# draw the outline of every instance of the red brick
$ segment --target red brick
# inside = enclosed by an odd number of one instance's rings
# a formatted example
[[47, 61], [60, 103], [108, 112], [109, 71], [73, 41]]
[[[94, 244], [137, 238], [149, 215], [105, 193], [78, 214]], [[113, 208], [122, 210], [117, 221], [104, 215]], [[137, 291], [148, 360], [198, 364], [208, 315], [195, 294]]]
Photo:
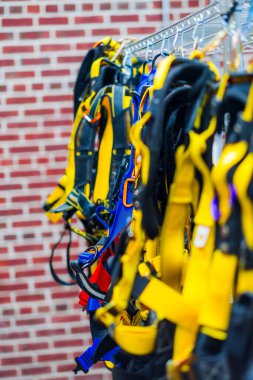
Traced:
[[51, 373], [51, 368], [50, 366], [44, 367], [39, 367], [35, 366], [37, 367], [25, 368], [27, 369], [22, 369], [22, 375], [37, 375]]
[[8, 253], [8, 251], [7, 247], [0, 247], [0, 253], [4, 254]]
[[41, 201], [41, 197], [38, 195], [29, 195], [25, 196], [18, 196], [12, 197], [12, 202], [16, 203], [17, 202], [26, 202]]
[[64, 4], [64, 11], [75, 11], [75, 4]]
[[[48, 182], [44, 183], [30, 183], [28, 186], [28, 188], [32, 189], [41, 188], [50, 188], [54, 186], [55, 186], [55, 182]], [[62, 150], [64, 149], [62, 145]], [[66, 151], [66, 147], [65, 145], [65, 149]], [[50, 149], [45, 149], [48, 150]], [[53, 150], [52, 148], [51, 150]]]
[[160, 1], [153, 1], [153, 8], [158, 9], [162, 9], [162, 1], [158, 0]]
[[104, 28], [102, 29], [93, 29], [92, 31], [92, 35], [95, 36], [99, 36], [116, 35], [120, 35], [120, 29], [118, 28], [107, 28], [109, 29]]
[[92, 11], [93, 9], [93, 4], [91, 3], [86, 3], [88, 4], [83, 4], [82, 6], [82, 10], [85, 11]]
[[4, 263], [5, 263], [4, 261], [0, 261], [0, 267], [7, 266], [14, 266], [23, 265], [27, 264], [27, 260], [25, 259], [10, 259], [9, 257], [8, 262], [7, 261], [5, 265]]
[[69, 340], [59, 341], [54, 341], [54, 346], [55, 348], [64, 347], [65, 347], [82, 346], [83, 344], [83, 340], [81, 339], [73, 339]]
[[67, 354], [61, 353], [58, 353], [54, 354], [40, 355], [39, 354], [37, 358], [38, 362], [47, 362], [56, 361], [67, 360]]
[[58, 89], [62, 88], [62, 87], [61, 83], [51, 83], [50, 85], [50, 89]]
[[36, 161], [37, 163], [42, 164], [49, 163], [49, 159], [45, 157], [41, 158], [38, 158]]
[[[58, 169], [49, 169], [46, 171], [46, 175], [50, 176], [51, 175], [59, 175], [63, 174], [63, 170], [60, 168]], [[69, 136], [69, 133], [68, 134]]]
[[40, 139], [42, 140], [47, 139], [51, 139], [55, 137], [54, 133], [42, 133], [38, 134], [29, 134], [25, 135], [25, 139], [28, 140], [36, 140]]
[[189, 7], [199, 7], [200, 6], [199, 1], [200, 0], [189, 0]]
[[154, 21], [154, 22], [157, 21], [162, 21], [162, 15], [160, 14], [156, 14], [154, 15], [146, 15], [146, 21], [151, 21], [149, 22]]
[[58, 12], [58, 8], [57, 5], [46, 5], [46, 12]]
[[14, 85], [13, 88], [13, 90], [18, 92], [22, 92], [26, 91], [26, 86], [24, 85]]
[[63, 323], [76, 322], [80, 322], [81, 320], [81, 315], [64, 315], [62, 316], [52, 316], [52, 322], [55, 323]]
[[40, 11], [40, 6], [38, 5], [28, 5], [27, 8], [28, 13], [39, 13]]
[[13, 27], [32, 26], [33, 24], [33, 19], [31, 18], [15, 18], [13, 19], [9, 18], [7, 19], [3, 19], [2, 22], [2, 26], [5, 27]]
[[[8, 296], [4, 297], [1, 297], [0, 300], [0, 304], [6, 304], [11, 302], [10, 297]], [[4, 274], [0, 273], [1, 279], [2, 277], [2, 275]], [[3, 339], [5, 338], [1, 338], [1, 336], [0, 334], [0, 339]]]
[[31, 233], [29, 234], [28, 232], [27, 234], [23, 234], [23, 238], [26, 239], [34, 239], [35, 238], [35, 234]]
[[12, 224], [14, 228], [31, 227], [37, 227], [42, 225], [42, 221], [38, 220], [36, 221], [29, 221], [13, 222]]
[[34, 128], [38, 125], [37, 124], [36, 122], [24, 122], [20, 123], [20, 122], [18, 123], [9, 123], [7, 124], [8, 128], [20, 128], [18, 129], [23, 128], [21, 129], [26, 128]]
[[21, 177], [21, 178], [25, 177], [25, 178], [27, 177], [38, 176], [40, 175], [40, 171], [32, 170], [28, 170], [30, 171], [14, 171], [10, 173], [10, 176], [14, 178], [16, 178]]
[[17, 357], [12, 357], [2, 358], [2, 363], [3, 367], [5, 365], [13, 366], [21, 364], [27, 364], [32, 363], [32, 357], [24, 357], [21, 356]]
[[101, 3], [100, 5], [100, 9], [103, 10], [110, 10], [111, 8], [111, 4], [109, 3]]
[[0, 67], [9, 66], [13, 66], [14, 64], [14, 60], [8, 59], [4, 60], [0, 60]]
[[3, 340], [14, 340], [18, 339], [29, 338], [30, 335], [28, 331], [24, 331], [20, 332], [13, 332], [0, 334], [0, 339]]
[[18, 112], [16, 111], [3, 111], [1, 112], [0, 113], [0, 117], [4, 118], [9, 117], [14, 117], [18, 116]]
[[5, 79], [22, 78], [30, 78], [35, 77], [35, 75], [34, 71], [17, 71], [13, 72], [6, 72], [5, 77], [7, 78]]
[[[0, 348], [0, 352], [3, 353], [7, 353], [12, 352], [14, 351], [14, 347], [11, 345], [2, 345], [1, 343]], [[0, 379], [2, 375], [1, 374], [0, 372]]]
[[13, 164], [13, 160], [8, 160], [10, 159], [6, 160], [1, 160], [0, 163], [1, 166], [12, 166]]
[[5, 216], [17, 215], [21, 215], [23, 214], [23, 210], [21, 209], [9, 209], [11, 210], [7, 209], [8, 210], [4, 209], [6, 210], [0, 210], [0, 216], [4, 217]]
[[45, 87], [44, 86], [43, 84], [35, 83], [37, 84], [32, 84], [32, 89], [35, 90], [41, 90]]
[[65, 334], [65, 330], [62, 328], [60, 329], [53, 329], [41, 330], [37, 330], [36, 332], [36, 336], [39, 337], [50, 336], [50, 337], [54, 335], [63, 335]]
[[34, 50], [33, 46], [7, 46], [3, 47], [3, 53], [6, 54], [26, 53], [32, 53]]
[[23, 65], [31, 65], [35, 66], [33, 65], [49, 64], [50, 62], [50, 58], [44, 57], [40, 57], [42, 58], [38, 58], [22, 59], [21, 61]]
[[64, 25], [68, 24], [68, 18], [66, 17], [54, 17], [50, 18], [39, 18], [39, 24], [42, 25]]
[[22, 186], [19, 184], [13, 184], [9, 185], [0, 185], [0, 191], [4, 191], [15, 190], [22, 189]]
[[48, 347], [48, 343], [44, 342], [37, 342], [39, 343], [34, 343], [20, 344], [19, 347], [19, 351], [26, 351], [35, 350], [47, 349]]
[[18, 161], [19, 165], [30, 165], [31, 163], [31, 159], [30, 159], [24, 158], [26, 159], [19, 159]]
[[8, 285], [2, 285], [1, 283], [0, 287], [0, 291], [10, 291], [14, 290], [12, 291], [23, 290], [27, 290], [28, 288], [28, 284], [22, 284], [18, 283], [12, 284], [9, 283]]
[[38, 311], [39, 313], [43, 313], [44, 314], [45, 313], [49, 313], [50, 311], [50, 307], [48, 306], [41, 306], [43, 307], [38, 307]]
[[76, 45], [76, 49], [79, 50], [86, 51], [84, 50], [89, 50], [91, 47], [92, 49], [93, 43], [77, 43]]
[[73, 113], [73, 108], [71, 107], [69, 108], [62, 108], [60, 109], [61, 113], [63, 113], [66, 114], [64, 113], [71, 114]]
[[16, 147], [10, 148], [10, 153], [27, 153], [38, 152], [39, 150], [40, 149], [36, 146], [29, 146], [31, 147], [25, 146], [27, 147]]
[[[49, 120], [47, 121], [46, 121], [42, 124], [46, 127], [50, 127], [61, 126], [59, 127], [65, 126], [69, 126], [71, 128], [73, 122], [71, 121], [73, 120]], [[72, 110], [71, 114], [73, 112]]]
[[51, 95], [46, 96], [43, 96], [43, 102], [56, 102], [67, 101], [71, 101], [72, 99], [72, 95]]
[[78, 37], [82, 37], [85, 36], [85, 31], [83, 30], [63, 30], [61, 31], [56, 31], [56, 37], [59, 38]]
[[[75, 17], [75, 24], [86, 24], [103, 23], [103, 16], [83, 16], [79, 17]], [[109, 32], [108, 35], [110, 34]]]
[[41, 301], [45, 299], [45, 296], [42, 294], [36, 294], [32, 295], [28, 295], [16, 296], [16, 301], [19, 302], [34, 302]]
[[70, 75], [70, 70], [66, 69], [62, 70], [44, 70], [41, 72], [43, 77], [54, 76], [52, 77], [59, 76], [63, 76]]
[[40, 51], [43, 52], [52, 52], [59, 51], [70, 50], [70, 45], [68, 44], [48, 44], [44, 45], [41, 45], [40, 47]]
[[23, 278], [33, 276], [31, 277], [41, 276], [45, 275], [45, 271], [44, 269], [40, 269], [36, 270], [35, 269], [31, 270], [27, 270], [17, 271], [15, 275], [16, 278]]
[[12, 141], [19, 140], [19, 136], [15, 135], [3, 135], [1, 136], [0, 134], [0, 141]]
[[[58, 283], [52, 280], [52, 281], [36, 282], [35, 287], [37, 289], [44, 289], [56, 287], [60, 286], [58, 284]], [[49, 257], [48, 260], [49, 262]]]
[[0, 41], [7, 40], [12, 40], [13, 38], [13, 33], [0, 33]]
[[54, 114], [54, 109], [32, 109], [30, 110], [26, 110], [25, 113], [26, 116], [34, 116], [38, 115], [36, 116], [43, 115], [50, 115]]
[[130, 34], [136, 35], [137, 34], [143, 34], [145, 35], [154, 33], [156, 30], [156, 28], [154, 27], [130, 27], [127, 29], [127, 33]]
[[138, 15], [115, 15], [110, 17], [112, 23], [113, 22], [138, 22], [139, 18]]
[[136, 4], [136, 9], [146, 9], [147, 7], [147, 6], [146, 2], [139, 2], [137, 3]]
[[7, 104], [11, 105], [12, 104], [19, 104], [36, 103], [36, 97], [19, 97], [17, 98], [7, 98], [6, 103]]
[[5, 378], [13, 378], [17, 376], [17, 370], [11, 369], [9, 370], [0, 370], [0, 378], [4, 379]]
[[32, 312], [32, 308], [30, 307], [22, 307], [24, 308], [20, 308], [20, 314], [31, 314]]
[[6, 309], [4, 310], [3, 311], [3, 315], [6, 316], [10, 316], [15, 314], [13, 309]]
[[118, 9], [123, 10], [124, 9], [128, 9], [129, 5], [128, 2], [119, 2], [118, 5]]
[[15, 246], [14, 249], [15, 252], [24, 252], [39, 251], [43, 249], [43, 245], [41, 244], [36, 244], [32, 245], [25, 245]]
[[[57, 372], [71, 372], [72, 369], [73, 371], [73, 364], [63, 364], [65, 365], [61, 365], [57, 366]], [[97, 378], [97, 374], [96, 376], [96, 380], [98, 380]]]
[[182, 8], [183, 6], [182, 5], [182, 1], [171, 1], [170, 3], [170, 7], [173, 8]]
[[47, 31], [34, 31], [30, 32], [24, 32], [20, 33], [20, 39], [27, 39], [29, 40], [34, 39], [38, 39], [49, 38], [50, 36], [49, 32]]
[[90, 327], [88, 326], [82, 326], [78, 327], [75, 327], [71, 328], [71, 334], [79, 334], [83, 335], [89, 333], [90, 333]]
[[14, 14], [21, 13], [22, 13], [22, 7], [16, 6], [11, 6], [10, 9], [10, 13]]
[[8, 241], [15, 240], [16, 240], [16, 235], [6, 235], [5, 237], [4, 235], [4, 240]]
[[[39, 342], [41, 343], [31, 343], [23, 344], [19, 346], [19, 350], [22, 351], [37, 349], [41, 349], [48, 348], [48, 343], [44, 342]], [[45, 324], [45, 319], [43, 318], [35, 318], [33, 319], [21, 320], [17, 320], [16, 323], [17, 326], [22, 326], [37, 325], [41, 325]]]

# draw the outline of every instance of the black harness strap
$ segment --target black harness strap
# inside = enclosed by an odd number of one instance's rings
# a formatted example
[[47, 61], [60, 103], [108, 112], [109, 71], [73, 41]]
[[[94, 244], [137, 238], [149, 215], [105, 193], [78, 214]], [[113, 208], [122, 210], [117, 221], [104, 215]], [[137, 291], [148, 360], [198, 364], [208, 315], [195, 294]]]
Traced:
[[[76, 277], [70, 265], [70, 249], [72, 242], [72, 234], [69, 223], [67, 221], [61, 234], [60, 238], [55, 244], [52, 249], [50, 257], [50, 270], [51, 274], [55, 281], [62, 285], [70, 286], [76, 284]], [[66, 250], [66, 254], [67, 270], [70, 277], [73, 281], [74, 282], [67, 282], [61, 279], [57, 274], [54, 268], [53, 267], [53, 260], [55, 253], [56, 249], [61, 242], [65, 235], [68, 230], [69, 236], [69, 241]]]

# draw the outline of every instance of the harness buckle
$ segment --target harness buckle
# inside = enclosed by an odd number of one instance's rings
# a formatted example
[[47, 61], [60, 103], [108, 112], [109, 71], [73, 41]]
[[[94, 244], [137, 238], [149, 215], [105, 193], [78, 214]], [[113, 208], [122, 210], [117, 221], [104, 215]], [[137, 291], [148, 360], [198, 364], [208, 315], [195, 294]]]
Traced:
[[92, 119], [86, 114], [84, 114], [85, 121], [86, 120], [88, 121], [88, 123], [93, 124], [100, 120], [101, 117], [101, 113], [98, 113], [97, 116], [96, 116]]
[[127, 203], [128, 201], [127, 202], [128, 187], [128, 183], [134, 183], [135, 181], [135, 177], [131, 177], [133, 178], [127, 178], [124, 183], [123, 192], [123, 198], [122, 196], [123, 205], [128, 208], [132, 207], [133, 206], [133, 202], [129, 203]]

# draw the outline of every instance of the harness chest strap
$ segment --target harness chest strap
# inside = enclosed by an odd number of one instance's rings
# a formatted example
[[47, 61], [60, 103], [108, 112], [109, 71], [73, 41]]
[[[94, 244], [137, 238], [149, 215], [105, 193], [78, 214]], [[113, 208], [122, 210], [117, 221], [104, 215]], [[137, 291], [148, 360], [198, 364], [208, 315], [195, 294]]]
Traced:
[[[199, 324], [202, 326], [201, 331], [207, 335], [217, 339], [224, 340], [226, 336], [225, 332], [227, 331], [231, 307], [231, 302], [230, 302], [238, 261], [237, 255], [233, 255], [228, 253], [224, 253], [219, 249], [215, 251], [210, 265], [209, 278], [206, 295], [200, 311]], [[231, 213], [231, 199], [229, 186], [226, 180], [228, 171], [233, 167], [236, 167], [246, 154], [247, 148], [246, 142], [240, 142], [226, 145], [217, 164], [213, 169], [212, 176], [219, 198], [220, 214], [219, 225], [225, 225]]]
[[[203, 132], [199, 134], [190, 130], [190, 137], [192, 145], [191, 156], [191, 160], [194, 166], [202, 176], [202, 186], [200, 198], [194, 219], [195, 224], [194, 229], [191, 253], [191, 257], [188, 264], [186, 276], [182, 293], [186, 300], [188, 300], [198, 313], [205, 296], [209, 269], [210, 259], [214, 249], [215, 231], [215, 225], [211, 211], [211, 206], [214, 196], [214, 191], [209, 168], [203, 159], [203, 155], [207, 148], [206, 142], [209, 137], [213, 135], [216, 129], [217, 119], [215, 114], [211, 119], [208, 128]], [[184, 330], [179, 326], [176, 327], [173, 355], [173, 360], [170, 364], [171, 371], [173, 368], [173, 363], [177, 363], [190, 357], [196, 340], [196, 335]], [[215, 100], [220, 103], [224, 95], [226, 86], [228, 79], [228, 75], [222, 81]]]

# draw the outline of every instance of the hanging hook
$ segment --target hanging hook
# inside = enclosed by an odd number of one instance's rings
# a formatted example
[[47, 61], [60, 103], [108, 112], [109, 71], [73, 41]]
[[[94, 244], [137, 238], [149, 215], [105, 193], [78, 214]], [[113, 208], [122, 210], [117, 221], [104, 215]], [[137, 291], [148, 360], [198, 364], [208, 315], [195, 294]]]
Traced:
[[175, 37], [173, 43], [173, 49], [175, 52], [176, 48], [176, 44], [178, 39], [179, 32], [179, 29], [176, 25], [176, 32]]
[[[153, 43], [152, 45], [148, 39], [147, 46], [145, 56], [145, 61], [148, 62], [152, 61], [154, 54], [154, 50]], [[150, 59], [149, 56], [150, 50], [152, 52], [152, 56]], [[151, 50], [150, 48], [151, 46]]]
[[[192, 34], [193, 44], [193, 50], [195, 50], [199, 47], [198, 46], [200, 40], [199, 37], [197, 33], [199, 27], [203, 25], [204, 19], [203, 15], [199, 15], [201, 16], [198, 18]], [[202, 38], [201, 43], [203, 40]]]
[[164, 33], [163, 37], [160, 49], [160, 54], [161, 56], [165, 56], [166, 55], [166, 51], [165, 53], [164, 49], [166, 38]]

